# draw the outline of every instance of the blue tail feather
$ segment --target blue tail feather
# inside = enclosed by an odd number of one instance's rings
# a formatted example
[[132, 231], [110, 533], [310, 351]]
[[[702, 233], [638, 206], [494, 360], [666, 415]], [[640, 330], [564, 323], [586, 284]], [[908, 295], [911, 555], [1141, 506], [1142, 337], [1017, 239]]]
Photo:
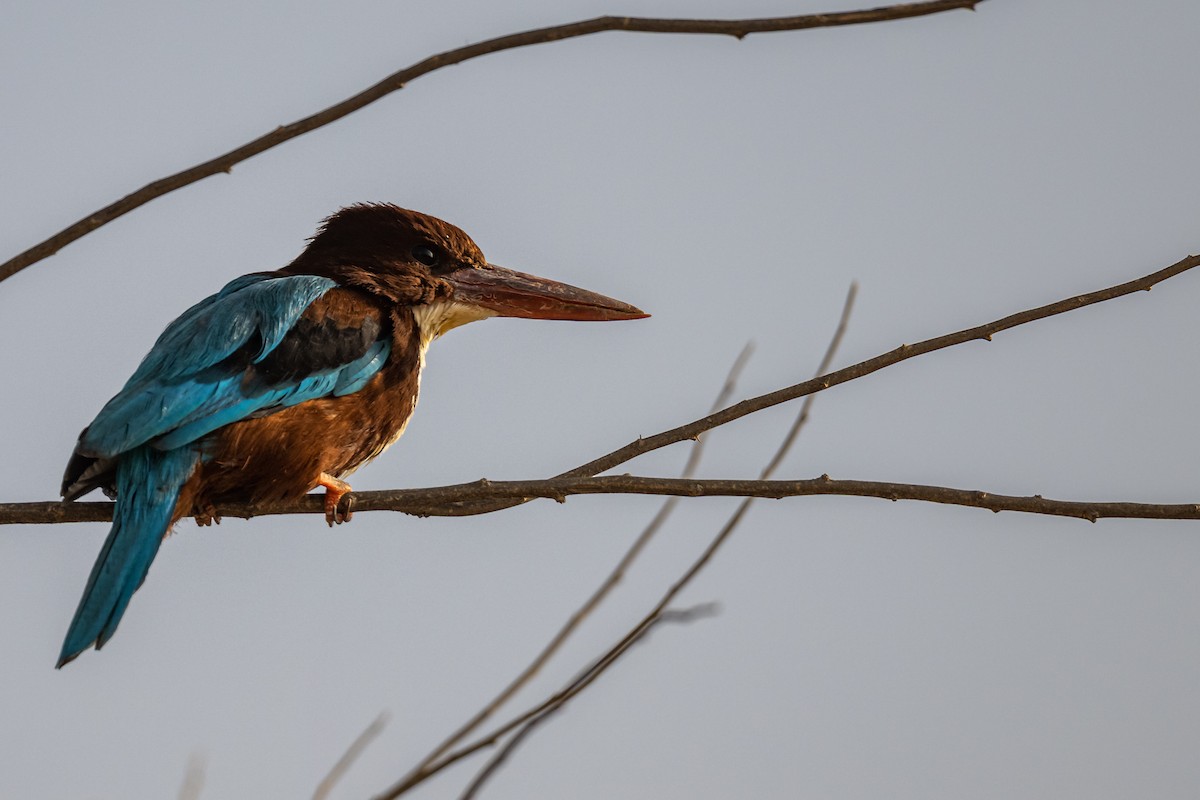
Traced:
[[160, 451], [148, 446], [142, 446], [121, 455], [116, 474], [117, 497], [112, 528], [96, 561], [65, 639], [58, 664], [60, 668], [91, 646], [102, 647], [114, 633], [133, 594], [142, 584], [172, 519], [182, 486], [187, 481], [199, 459], [198, 451], [189, 447]]

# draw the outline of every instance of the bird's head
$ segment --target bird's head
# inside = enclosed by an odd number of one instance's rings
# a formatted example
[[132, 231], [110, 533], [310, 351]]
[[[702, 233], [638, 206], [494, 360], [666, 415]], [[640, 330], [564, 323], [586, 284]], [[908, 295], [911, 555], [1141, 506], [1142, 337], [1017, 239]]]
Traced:
[[399, 305], [411, 306], [425, 337], [431, 339], [460, 324], [495, 316], [559, 320], [598, 321], [644, 318], [650, 316], [632, 305], [563, 283], [489, 264], [476, 243], [460, 228], [432, 216], [386, 204], [360, 204], [341, 209], [324, 222], [304, 252], [289, 266], [289, 271], [327, 275], [342, 283], [378, 294]]

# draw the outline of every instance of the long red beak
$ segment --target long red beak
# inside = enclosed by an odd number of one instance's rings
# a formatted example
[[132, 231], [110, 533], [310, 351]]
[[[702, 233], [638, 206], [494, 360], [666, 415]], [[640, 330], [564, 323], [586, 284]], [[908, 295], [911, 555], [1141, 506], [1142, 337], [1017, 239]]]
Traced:
[[458, 270], [445, 276], [455, 287], [455, 299], [490, 310], [501, 316], [554, 320], [595, 321], [620, 320], [646, 318], [648, 314], [633, 306], [618, 300], [563, 283], [488, 264], [484, 268]]

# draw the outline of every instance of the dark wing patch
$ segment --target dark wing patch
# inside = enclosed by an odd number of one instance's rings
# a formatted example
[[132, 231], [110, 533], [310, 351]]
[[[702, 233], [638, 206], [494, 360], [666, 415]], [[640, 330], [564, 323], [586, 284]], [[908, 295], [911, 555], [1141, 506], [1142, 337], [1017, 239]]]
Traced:
[[331, 315], [306, 314], [300, 318], [275, 349], [246, 372], [247, 382], [269, 387], [342, 367], [362, 357], [381, 338], [383, 327], [378, 309], [368, 309], [376, 313], [353, 320], [340, 320]]

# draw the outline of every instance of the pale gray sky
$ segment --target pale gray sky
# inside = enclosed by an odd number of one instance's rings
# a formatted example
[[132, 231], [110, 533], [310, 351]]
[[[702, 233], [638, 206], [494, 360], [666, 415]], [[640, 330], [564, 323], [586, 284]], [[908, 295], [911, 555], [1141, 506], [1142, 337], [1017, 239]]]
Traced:
[[[351, 201], [386, 200], [439, 215], [467, 229], [493, 261], [619, 296], [655, 314], [649, 321], [611, 326], [495, 320], [456, 331], [432, 349], [419, 411], [403, 442], [354, 478], [360, 489], [544, 476], [702, 414], [747, 338], [759, 344], [741, 391], [756, 394], [805, 378], [819, 360], [851, 278], [863, 287], [840, 363], [1145, 273], [1199, 250], [1196, 41], [1200, 3], [990, 0], [977, 10], [895, 23], [734, 39], [610, 34], [496, 55], [431, 75], [360, 113], [137, 211], [0, 285], [4, 500], [51, 499], [77, 433], [125, 379], [169, 319], [234, 276], [285, 264], [323, 216]], [[529, 742], [491, 785], [487, 797], [1190, 798], [1200, 780], [1200, 532], [1194, 523], [1059, 520], [844, 497], [763, 502], [682, 602], [720, 602], [719, 618], [660, 630]], [[201, 530], [188, 522], [167, 542], [111, 645], [56, 673], [52, 663], [107, 526], [102, 524], [0, 529], [0, 797], [158, 798], [175, 796], [191, 757], [206, 763], [204, 797], [306, 797], [351, 740], [384, 708], [393, 719], [334, 794], [358, 799], [383, 789], [518, 671], [609, 569], [657, 506], [651, 498], [587, 497], [454, 521], [369, 513], [332, 532], [316, 516], [264, 519]], [[860, 7], [848, 1], [290, 2], [24, 3], [7, 9], [0, 35], [1, 256], [7, 257], [122, 194], [333, 102], [430, 53], [499, 34], [601, 14], [768, 15]], [[826, 393], [781, 476], [898, 480], [1076, 499], [1200, 500], [1196, 362], [1200, 274], [1140, 294], [914, 361]], [[695, 556], [735, 502], [689, 500], [611, 601], [517, 705], [540, 698], [621, 634]], [[783, 407], [712, 435], [705, 476], [754, 475], [795, 412]], [[674, 474], [686, 453], [676, 448], [628, 465], [638, 474]], [[419, 797], [454, 796], [480, 760], [428, 785]]]

